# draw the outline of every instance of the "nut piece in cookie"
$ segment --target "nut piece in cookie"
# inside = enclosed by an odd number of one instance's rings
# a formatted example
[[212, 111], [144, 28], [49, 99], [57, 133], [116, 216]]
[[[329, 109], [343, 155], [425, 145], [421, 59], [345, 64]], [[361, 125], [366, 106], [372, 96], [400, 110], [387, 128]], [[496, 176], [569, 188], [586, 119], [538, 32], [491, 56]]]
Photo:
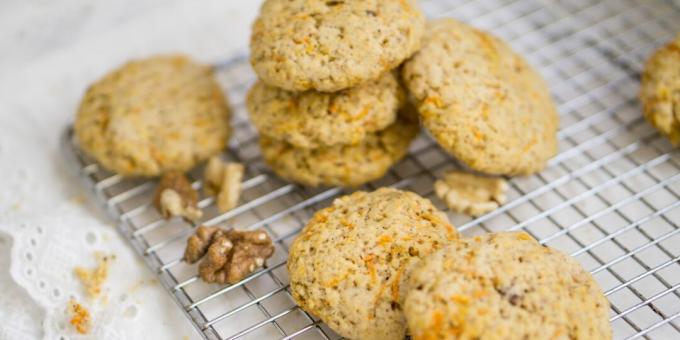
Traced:
[[609, 303], [594, 278], [576, 260], [565, 254], [542, 245], [525, 232], [500, 232], [462, 239], [442, 248], [421, 261], [413, 271], [407, 285], [404, 312], [413, 339], [473, 340], [477, 339], [611, 339], [612, 335], [609, 319]]
[[640, 91], [640, 98], [645, 118], [672, 142], [675, 146], [680, 146], [680, 33], [675, 39], [656, 51], [646, 62], [642, 75]]
[[206, 167], [204, 174], [205, 190], [206, 194], [217, 197], [216, 200], [219, 212], [226, 212], [236, 207], [240, 196], [241, 188], [241, 184], [244, 175], [245, 169], [243, 165], [239, 163], [224, 163], [216, 155], [210, 159]]
[[436, 209], [430, 201], [413, 193], [390, 188], [382, 188], [372, 192], [357, 192], [336, 199], [331, 206], [315, 213], [291, 246], [288, 259], [291, 293], [297, 304], [306, 311], [318, 317], [346, 339], [403, 339], [406, 334], [406, 322], [402, 311], [404, 294], [403, 285], [407, 280], [414, 265], [437, 249], [458, 239], [458, 232], [448, 221], [446, 215]]
[[468, 214], [474, 216], [478, 216], [491, 211], [497, 208], [506, 201], [505, 192], [508, 187], [507, 182], [502, 178], [481, 176], [459, 171], [451, 171], [443, 175], [443, 179], [438, 179], [434, 184], [434, 189], [437, 196], [444, 201], [451, 210], [462, 213]]
[[171, 217], [180, 216], [192, 221], [200, 219], [202, 215], [202, 210], [197, 206], [198, 198], [198, 194], [184, 174], [178, 171], [169, 171], [162, 176], [155, 192], [154, 199], [154, 204], [163, 217], [167, 219]]
[[206, 283], [235, 284], [259, 268], [263, 267], [266, 260], [273, 255], [275, 249], [271, 239], [265, 231], [260, 230], [250, 231], [230, 230], [226, 231], [217, 227], [201, 227], [197, 228], [197, 233], [189, 238], [185, 252], [184, 259], [189, 263], [194, 263], [203, 258], [199, 266], [199, 275]]

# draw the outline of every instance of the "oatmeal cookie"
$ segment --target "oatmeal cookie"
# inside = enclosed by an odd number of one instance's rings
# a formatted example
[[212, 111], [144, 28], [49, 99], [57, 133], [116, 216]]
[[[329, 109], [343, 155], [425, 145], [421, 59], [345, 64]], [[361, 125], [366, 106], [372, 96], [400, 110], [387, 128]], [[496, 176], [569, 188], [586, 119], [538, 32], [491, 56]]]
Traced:
[[198, 163], [221, 151], [225, 147], [230, 131], [230, 110], [221, 89], [214, 78], [212, 67], [197, 64], [183, 55], [157, 57], [129, 62], [89, 87], [78, 110], [74, 129], [80, 147], [106, 168], [125, 176], [157, 176], [169, 170], [186, 171]]
[[405, 101], [405, 94], [393, 72], [388, 72], [378, 79], [353, 88], [333, 93], [324, 93], [311, 90], [304, 92], [292, 92], [269, 86], [260, 81], [255, 84], [248, 94], [247, 105], [251, 120], [261, 134], [275, 140], [283, 141], [300, 148], [314, 148], [339, 144], [357, 144], [371, 133], [384, 129], [396, 120], [398, 111]]
[[525, 232], [506, 232], [479, 236], [454, 242], [426, 258], [417, 265], [405, 287], [408, 291], [405, 300], [405, 314], [412, 337], [417, 339], [612, 339], [609, 321], [608, 302], [593, 277], [572, 258], [553, 249], [543, 246]]
[[419, 125], [414, 121], [403, 118], [399, 119], [385, 130], [369, 134], [356, 145], [337, 145], [312, 149], [298, 148], [284, 142], [274, 140], [265, 136], [260, 136], [260, 144], [264, 160], [268, 163], [277, 174], [283, 178], [309, 186], [342, 186], [355, 187], [383, 176], [389, 168], [399, 161], [406, 153], [411, 142], [419, 132]]
[[646, 62], [642, 75], [640, 94], [644, 114], [648, 121], [667, 137], [675, 146], [680, 145], [680, 33], [675, 39], [655, 52]]
[[250, 44], [251, 50], [251, 62], [257, 74], [267, 84], [291, 91], [304, 91], [312, 89], [324, 92], [333, 92], [352, 87], [369, 80], [376, 79], [384, 73], [395, 68], [419, 48], [425, 25], [425, 19], [414, 0], [347, 0], [337, 1], [315, 0], [266, 0], [261, 8], [260, 14], [253, 26]]
[[402, 69], [404, 82], [417, 103], [423, 125], [444, 149], [474, 170], [494, 174], [520, 175], [533, 173], [542, 169], [557, 150], [556, 132], [558, 125], [558, 116], [544, 80], [524, 59], [498, 38], [452, 19], [441, 19], [429, 24], [423, 47]]
[[406, 332], [406, 323], [402, 311], [402, 285], [408, 277], [413, 265], [438, 248], [458, 238], [457, 231], [448, 221], [446, 215], [436, 209], [430, 201], [412, 193], [389, 188], [382, 188], [370, 193], [358, 192], [336, 199], [332, 206], [318, 211], [308, 223], [290, 248], [288, 263], [292, 294], [299, 307], [317, 316], [342, 336], [351, 339], [403, 339]]

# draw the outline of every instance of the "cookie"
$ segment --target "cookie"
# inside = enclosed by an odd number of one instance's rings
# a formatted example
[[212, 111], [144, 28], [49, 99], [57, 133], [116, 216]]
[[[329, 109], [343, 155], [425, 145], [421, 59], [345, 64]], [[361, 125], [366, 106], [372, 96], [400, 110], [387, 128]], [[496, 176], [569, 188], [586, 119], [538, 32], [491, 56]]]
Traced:
[[400, 117], [397, 121], [384, 130], [369, 134], [357, 144], [351, 145], [338, 145], [309, 149], [295, 147], [285, 142], [277, 141], [265, 136], [260, 136], [260, 145], [262, 153], [264, 159], [279, 176], [288, 180], [310, 186], [336, 186], [355, 187], [383, 176], [389, 168], [401, 159], [406, 153], [411, 142], [419, 131], [418, 123]]
[[543, 246], [525, 232], [506, 232], [479, 236], [455, 242], [427, 257], [416, 266], [407, 284], [404, 311], [413, 339], [612, 339], [609, 321], [608, 302], [593, 277], [572, 258], [553, 249]]
[[406, 332], [406, 323], [402, 311], [402, 286], [408, 277], [411, 269], [420, 259], [458, 237], [456, 230], [448, 221], [446, 215], [436, 209], [430, 201], [412, 193], [389, 188], [382, 188], [370, 193], [358, 192], [336, 199], [332, 206], [318, 211], [308, 223], [291, 246], [288, 259], [288, 268], [292, 296], [301, 308], [318, 317], [343, 337], [354, 339], [403, 339]]
[[107, 169], [126, 176], [157, 176], [169, 170], [187, 171], [198, 163], [221, 151], [225, 147], [230, 131], [230, 109], [210, 67], [198, 64], [183, 56], [162, 56], [129, 62], [92, 85], [87, 91], [79, 107], [74, 127], [79, 146]]
[[643, 112], [648, 121], [670, 140], [676, 146], [680, 145], [680, 34], [675, 39], [656, 51], [646, 62], [642, 75], [640, 93], [640, 98], [643, 108]]
[[369, 134], [384, 129], [396, 120], [398, 110], [405, 102], [405, 94], [394, 73], [387, 72], [377, 80], [368, 82], [353, 88], [333, 93], [326, 93], [314, 91], [292, 92], [269, 86], [260, 81], [255, 84], [248, 94], [247, 105], [251, 121], [261, 133], [272, 139], [283, 141], [300, 148], [312, 148], [342, 144], [356, 144]]
[[558, 116], [544, 80], [528, 63], [505, 43], [487, 33], [451, 19], [443, 19], [429, 23], [423, 47], [402, 69], [402, 75], [407, 87], [417, 104], [423, 124], [439, 144], [451, 154], [471, 168], [485, 173], [515, 175], [529, 174], [541, 170], [557, 150], [556, 132], [558, 125]]
[[425, 19], [414, 0], [349, 0], [337, 1], [315, 0], [266, 0], [262, 6], [259, 16], [253, 25], [250, 44], [252, 65], [259, 77], [267, 84], [291, 91], [304, 91], [312, 89], [324, 92], [333, 92], [352, 87], [366, 81], [376, 79], [384, 73], [395, 68], [419, 48], [425, 25]]

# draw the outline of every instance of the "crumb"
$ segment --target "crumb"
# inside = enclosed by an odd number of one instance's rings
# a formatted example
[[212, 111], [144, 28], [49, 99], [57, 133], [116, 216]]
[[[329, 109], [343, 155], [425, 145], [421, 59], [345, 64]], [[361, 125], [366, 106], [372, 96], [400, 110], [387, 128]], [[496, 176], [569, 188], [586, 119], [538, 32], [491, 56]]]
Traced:
[[102, 287], [108, 276], [108, 271], [110, 262], [115, 259], [115, 255], [106, 256], [98, 252], [95, 255], [97, 265], [95, 268], [90, 270], [83, 267], [76, 267], [74, 270], [75, 275], [81, 282], [87, 293], [88, 297], [93, 299], [97, 297], [101, 294]]
[[144, 284], [144, 280], [138, 280], [137, 282], [129, 287], [127, 291], [132, 294], [139, 290]]
[[90, 313], [85, 307], [74, 300], [70, 300], [68, 310], [71, 318], [69, 323], [74, 326], [75, 330], [80, 334], [87, 334], [89, 330], [90, 324]]
[[85, 195], [81, 194], [79, 194], [70, 198], [70, 201], [77, 204], [82, 205], [83, 205], [86, 203], [86, 199]]
[[450, 171], [434, 183], [434, 189], [437, 196], [444, 201], [451, 210], [462, 213], [468, 214], [474, 216], [478, 216], [491, 211], [497, 208], [506, 201], [505, 192], [508, 186], [504, 179], [496, 177], [488, 177], [457, 171]]

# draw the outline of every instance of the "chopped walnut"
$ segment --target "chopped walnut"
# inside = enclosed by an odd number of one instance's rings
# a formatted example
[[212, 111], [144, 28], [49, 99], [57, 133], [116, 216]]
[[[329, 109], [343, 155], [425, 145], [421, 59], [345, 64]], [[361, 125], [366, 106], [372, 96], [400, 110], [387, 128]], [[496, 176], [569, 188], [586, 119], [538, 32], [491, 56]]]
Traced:
[[506, 181], [501, 178], [486, 177], [457, 171], [452, 171], [445, 174], [443, 179], [437, 180], [434, 185], [434, 189], [437, 196], [444, 201], [451, 210], [475, 216], [481, 215], [497, 208], [506, 201], [505, 192], [508, 186]]
[[176, 216], [181, 216], [192, 221], [197, 221], [202, 215], [202, 211], [197, 207], [198, 194], [184, 174], [177, 171], [171, 171], [164, 174], [161, 178], [155, 192], [154, 203], [157, 208], [164, 218], [168, 218]]
[[224, 163], [217, 157], [212, 157], [207, 164], [204, 174], [204, 188], [207, 195], [216, 196], [217, 206], [220, 212], [225, 212], [234, 208], [237, 204], [239, 199], [241, 188], [241, 184], [245, 170], [243, 165], [239, 163]]
[[101, 253], [95, 253], [97, 265], [98, 266], [91, 270], [81, 267], [77, 267], [73, 270], [75, 274], [81, 282], [90, 298], [94, 299], [100, 295], [102, 287], [108, 276], [108, 270], [109, 264], [116, 256], [106, 256]]
[[68, 311], [71, 318], [69, 322], [73, 325], [76, 330], [79, 334], [86, 334], [89, 332], [90, 322], [90, 314], [88, 310], [83, 306], [74, 300], [69, 300], [69, 306]]
[[266, 259], [272, 256], [274, 249], [271, 239], [267, 233], [261, 230], [251, 231], [230, 230], [226, 231], [216, 227], [199, 227], [195, 235], [189, 238], [184, 258], [188, 263], [194, 263], [203, 257], [199, 267], [199, 274], [204, 281], [209, 283], [232, 284], [236, 283], [264, 265]]
[[196, 231], [195, 234], [190, 237], [187, 242], [187, 246], [185, 250], [184, 259], [188, 263], [192, 264], [197, 262], [204, 256], [213, 240], [213, 236], [217, 233], [221, 234], [225, 232], [220, 227], [211, 227], [199, 226]]

